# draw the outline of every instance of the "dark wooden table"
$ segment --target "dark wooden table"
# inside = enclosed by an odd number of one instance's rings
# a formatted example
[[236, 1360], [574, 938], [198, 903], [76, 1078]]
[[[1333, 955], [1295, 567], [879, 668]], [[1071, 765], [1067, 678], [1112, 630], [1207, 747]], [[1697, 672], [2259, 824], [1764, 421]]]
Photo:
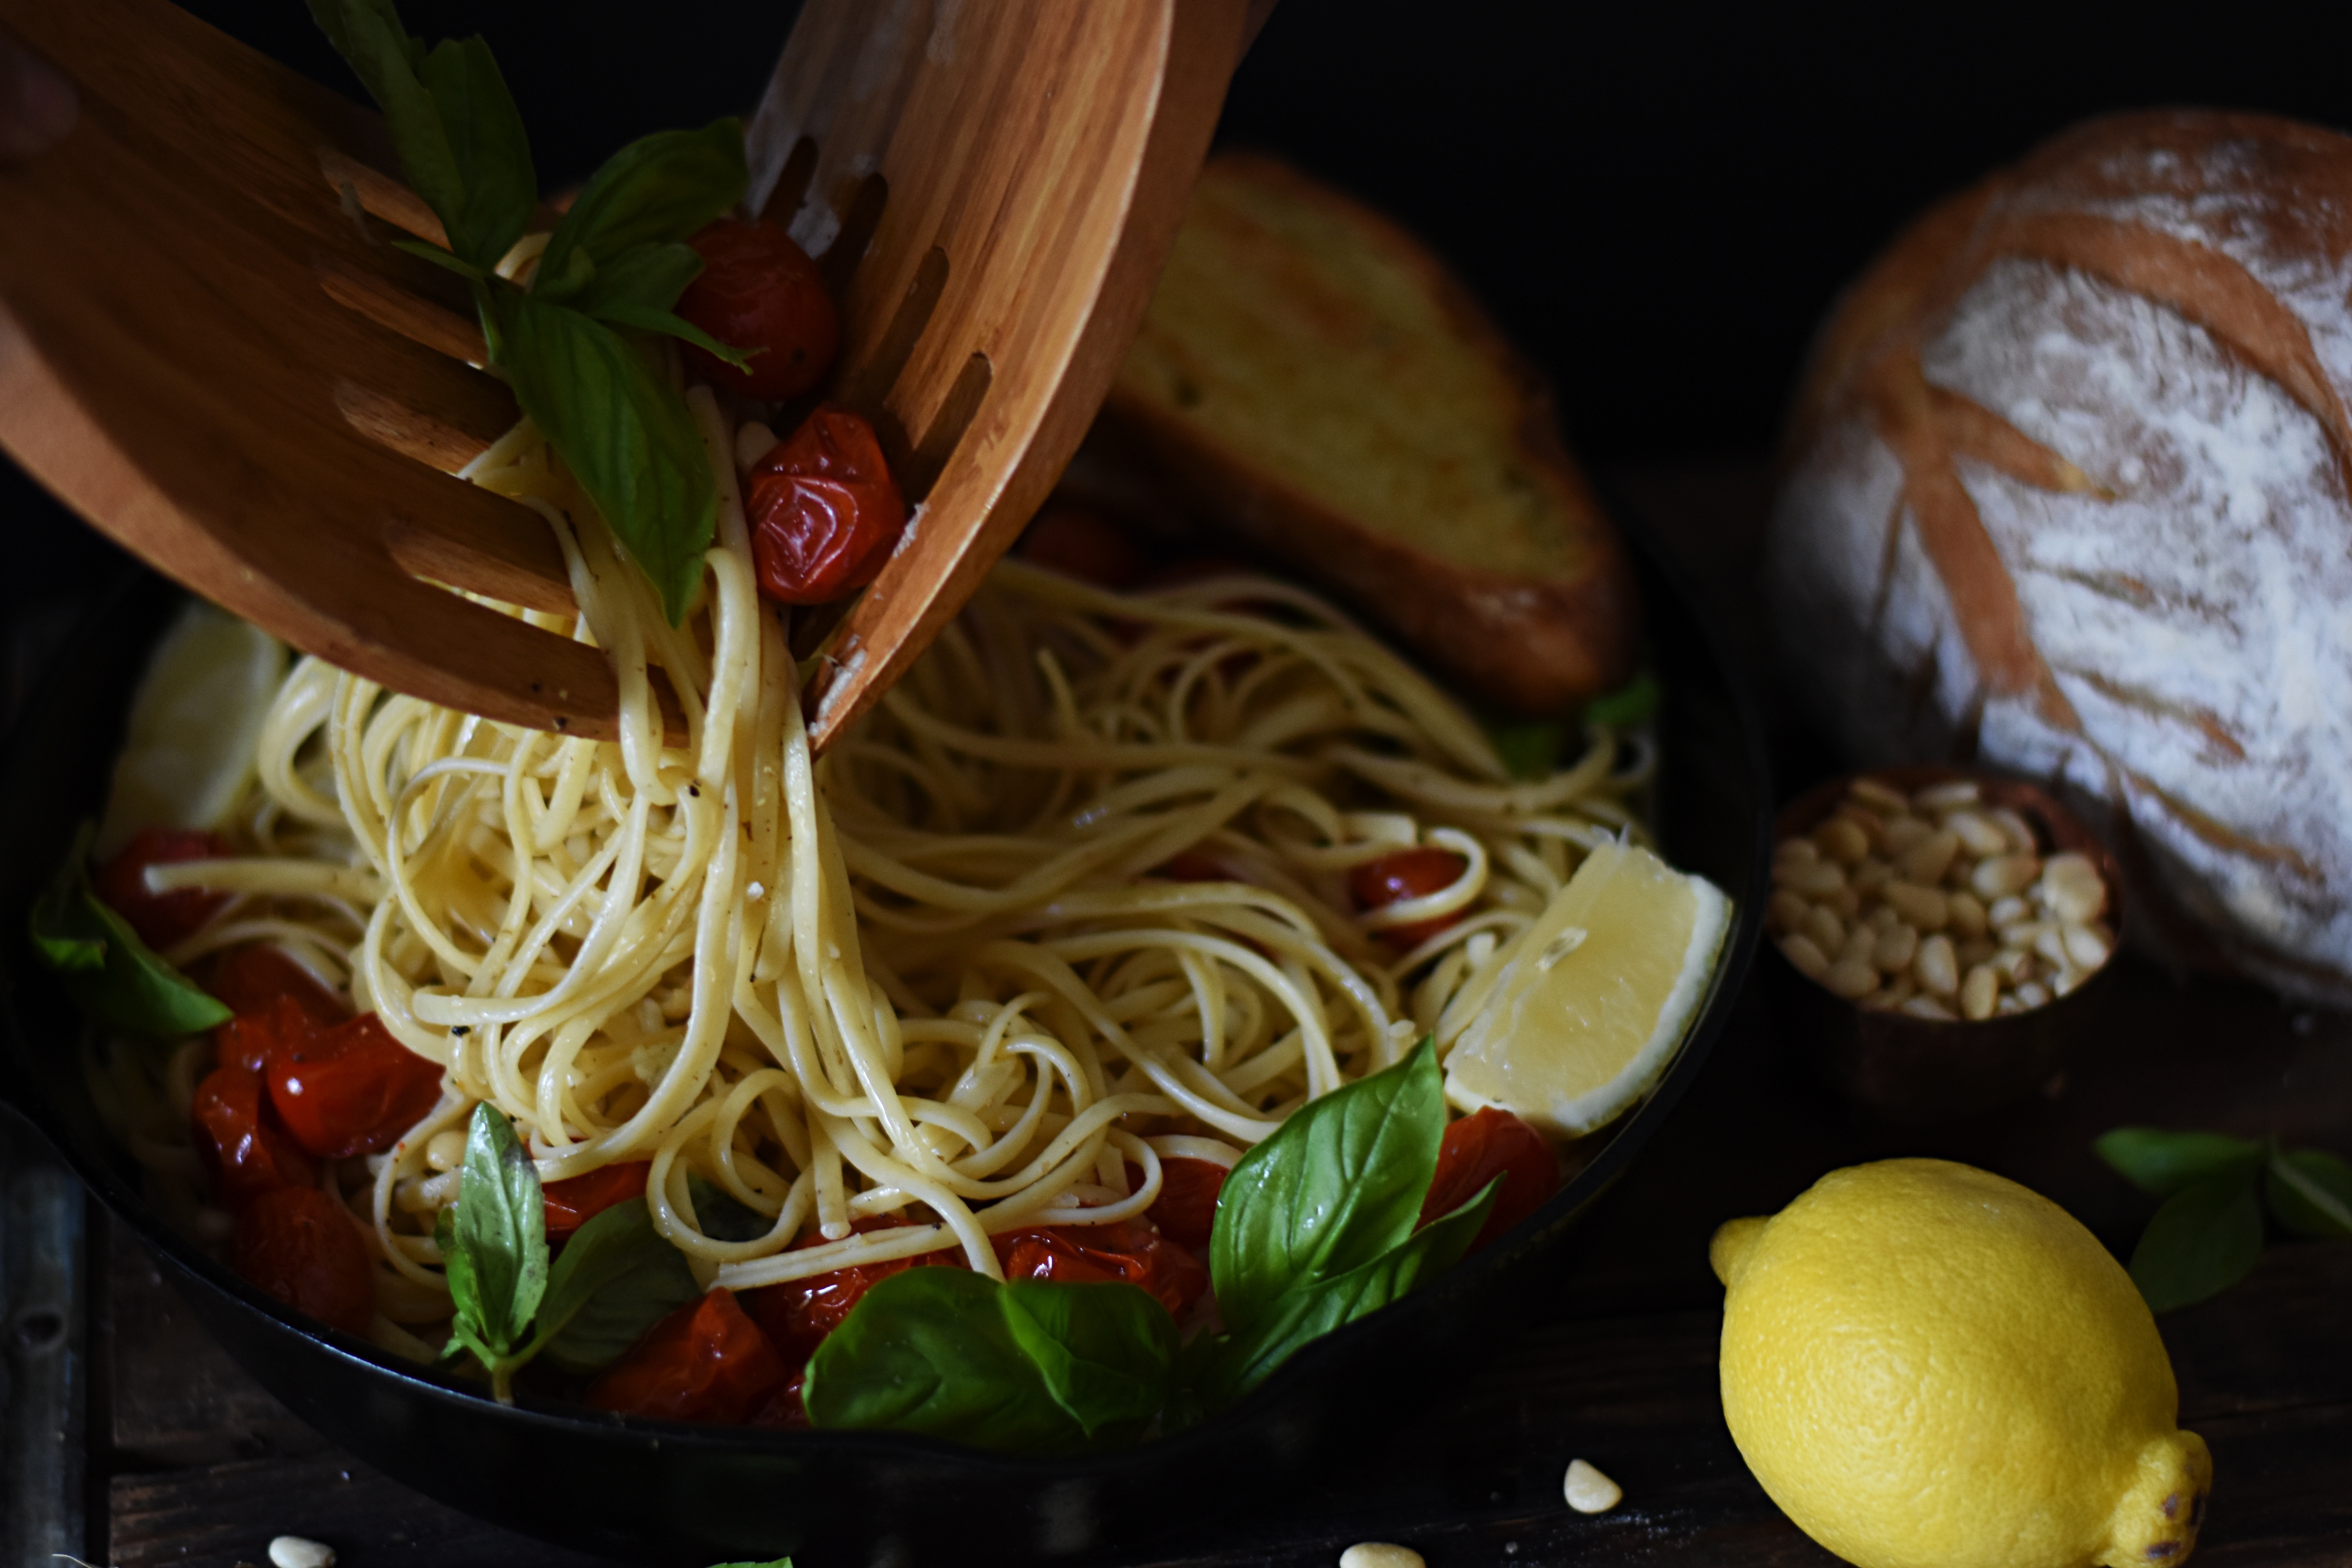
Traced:
[[[2352, 1152], [2352, 1018], [2302, 1010], [2251, 987], [2177, 978], [2128, 956], [2112, 1014], [2042, 1099], [1964, 1124], [1911, 1132], [1870, 1124], [1792, 1069], [1763, 994], [1753, 986], [1709, 1068], [1675, 1116], [1556, 1267], [1556, 1311], [1498, 1347], [1406, 1374], [1459, 1381], [1435, 1418], [1370, 1435], [1340, 1475], [1300, 1497], [1287, 1521], [1192, 1564], [1328, 1567], [1351, 1542], [1373, 1537], [1412, 1544], [1435, 1567], [1602, 1561], [1737, 1565], [1834, 1563], [1773, 1509], [1741, 1461], [1722, 1422], [1715, 1376], [1721, 1293], [1705, 1265], [1707, 1237], [1727, 1217], [1777, 1209], [1828, 1169], [1866, 1159], [1921, 1153], [1964, 1160], [2025, 1183], [2066, 1206], [2123, 1254], [2154, 1205], [2095, 1162], [2090, 1140], [2118, 1123], [2207, 1127]], [[593, 1561], [479, 1525], [404, 1489], [325, 1445], [235, 1369], [192, 1322], [137, 1243], [92, 1215], [88, 1253], [89, 1415], [79, 1455], [89, 1503], [85, 1556], [90, 1563], [216, 1568], [260, 1561], [273, 1534], [298, 1532], [330, 1542], [349, 1568], [553, 1568]], [[2159, 1321], [2182, 1387], [2182, 1420], [2212, 1446], [2218, 1481], [2199, 1563], [2303, 1568], [2352, 1562], [2352, 1245], [2277, 1242], [2233, 1291]], [[1620, 476], [1620, 489], [1669, 536], [1742, 642], [1759, 647], [1761, 615], [1748, 594], [1763, 488], [1756, 465], [1733, 463]], [[1563, 1470], [1581, 1456], [1622, 1484], [1625, 1501], [1604, 1517], [1575, 1515], [1560, 1500]], [[1790, 779], [1811, 763], [1783, 728]]]

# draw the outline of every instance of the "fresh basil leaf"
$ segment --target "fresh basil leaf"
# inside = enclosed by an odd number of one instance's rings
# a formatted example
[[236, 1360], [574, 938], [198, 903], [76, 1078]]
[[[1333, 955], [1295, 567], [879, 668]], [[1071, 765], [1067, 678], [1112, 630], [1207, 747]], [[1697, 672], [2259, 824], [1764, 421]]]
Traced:
[[549, 1251], [544, 1234], [544, 1198], [535, 1166], [505, 1116], [486, 1101], [473, 1112], [462, 1169], [463, 1174], [445, 1258], [455, 1299], [461, 1276], [476, 1304], [470, 1317], [487, 1348], [499, 1360], [508, 1356], [521, 1343], [546, 1291], [549, 1277]]
[[490, 269], [476, 267], [437, 246], [409, 237], [391, 239], [392, 247], [429, 261], [436, 265], [478, 283], [490, 276]]
[[689, 1174], [688, 1185], [697, 1222], [705, 1236], [720, 1242], [742, 1242], [762, 1238], [773, 1228], [773, 1222], [702, 1176]]
[[498, 1352], [488, 1346], [481, 1308], [481, 1295], [469, 1256], [459, 1246], [456, 1236], [454, 1208], [445, 1205], [436, 1214], [434, 1235], [444, 1261], [445, 1281], [452, 1299], [454, 1310], [449, 1340], [442, 1351], [443, 1359], [450, 1359], [470, 1351], [488, 1366], [498, 1359]]
[[2255, 1169], [2250, 1166], [2207, 1175], [2180, 1188], [2161, 1206], [2146, 1229], [2130, 1260], [2129, 1272], [2153, 1311], [2166, 1311], [2208, 1299], [2241, 1280], [2261, 1255], [2264, 1226], [2256, 1194]]
[[1564, 726], [1553, 721], [1531, 721], [1489, 725], [1489, 735], [1509, 775], [1515, 780], [1534, 781], [1547, 778], [1555, 771], [1566, 740]]
[[29, 913], [27, 931], [37, 956], [58, 974], [60, 985], [81, 1012], [100, 1024], [131, 1034], [164, 1039], [200, 1033], [228, 1021], [233, 1013], [145, 944], [127, 921], [91, 890], [87, 871], [87, 851], [92, 826], [83, 824], [65, 860]]
[[2301, 1235], [2329, 1238], [2352, 1237], [2352, 1164], [2320, 1150], [2273, 1151], [2267, 1163], [2266, 1185], [2271, 1213], [2286, 1227]]
[[1301, 1109], [1235, 1163], [1222, 1191], [1212, 1236], [1211, 1267], [1220, 1313], [1236, 1333], [1252, 1331], [1283, 1294], [1354, 1270], [1385, 1255], [1412, 1234], [1435, 1170], [1444, 1118], [1442, 1081], [1433, 1040], [1425, 1037], [1403, 1062], [1328, 1093]]
[[553, 232], [536, 275], [533, 292], [560, 303], [584, 289], [599, 268], [637, 246], [682, 241], [741, 201], [749, 182], [740, 121], [730, 118], [715, 121], [699, 130], [658, 132], [623, 147], [591, 176]]
[[610, 1206], [592, 1217], [574, 1233], [552, 1264], [535, 1335], [548, 1360], [567, 1372], [596, 1372], [618, 1360], [646, 1329], [665, 1314], [703, 1294], [683, 1253], [658, 1234], [646, 1202], [633, 1200]]
[[1662, 694], [1656, 679], [1647, 670], [1635, 675], [1625, 686], [1591, 700], [1582, 712], [1586, 723], [1602, 725], [1614, 729], [1625, 729], [1645, 721], [1655, 714]]
[[748, 353], [720, 343], [669, 309], [704, 266], [699, 255], [684, 244], [649, 245], [635, 247], [596, 270], [583, 289], [562, 302], [573, 309], [603, 321], [680, 338], [740, 369], [748, 369]]
[[2178, 1131], [2144, 1127], [2114, 1128], [2095, 1141], [2094, 1150], [2107, 1163], [2137, 1186], [2158, 1196], [2168, 1196], [2200, 1180], [2252, 1166], [2263, 1157], [2262, 1146], [2251, 1141], [2204, 1131]]
[[1056, 1451], [1082, 1446], [1092, 1433], [1140, 1425], [1139, 1409], [1158, 1407], [1175, 1345], [1175, 1328], [1159, 1301], [1132, 1285], [1026, 1282], [1016, 1289], [959, 1268], [912, 1268], [879, 1281], [820, 1346], [809, 1363], [802, 1396], [813, 1424], [818, 1427], [907, 1431], [1007, 1451]]
[[537, 183], [529, 141], [518, 110], [487, 43], [478, 37], [443, 40], [424, 61], [418, 76], [437, 110], [458, 182], [452, 209], [436, 206], [457, 258], [486, 271], [493, 269], [527, 228], [536, 203]]
[[520, 405], [553, 444], [627, 552], [656, 585], [672, 625], [682, 623], [716, 528], [716, 488], [698, 431], [683, 401], [653, 375], [637, 353], [611, 329], [567, 309], [503, 285], [488, 290], [487, 317], [497, 318], [497, 356], [509, 371]]
[[1223, 1337], [1193, 1364], [1191, 1398], [1206, 1410], [1216, 1409], [1256, 1386], [1307, 1343], [1393, 1302], [1457, 1261], [1478, 1233], [1501, 1188], [1499, 1176], [1470, 1202], [1417, 1231], [1374, 1259], [1343, 1274], [1300, 1286], [1280, 1295], [1255, 1325]]
[[739, 370], [748, 371], [750, 357], [765, 350], [739, 350], [721, 343], [672, 311], [622, 304], [593, 312], [598, 319], [610, 323], [674, 337], [697, 346]]
[[464, 210], [464, 184], [437, 102], [418, 76], [427, 58], [423, 42], [408, 34], [390, 0], [309, 0], [311, 15], [380, 108], [406, 182], [448, 227], [451, 215]]

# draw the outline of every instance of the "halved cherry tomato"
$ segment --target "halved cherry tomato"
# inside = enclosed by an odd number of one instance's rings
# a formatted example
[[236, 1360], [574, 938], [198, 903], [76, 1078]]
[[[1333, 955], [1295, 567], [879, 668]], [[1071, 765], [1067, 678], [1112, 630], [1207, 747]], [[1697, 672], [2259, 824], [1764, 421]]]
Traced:
[[[1210, 1246], [1217, 1203], [1228, 1169], [1209, 1160], [1162, 1156], [1160, 1163], [1162, 1189], [1146, 1214], [1164, 1236], [1195, 1252]], [[1141, 1169], [1130, 1163], [1127, 1168], [1129, 1191], [1141, 1184]]]
[[[1461, 855], [1449, 850], [1423, 847], [1396, 850], [1358, 866], [1349, 872], [1349, 886], [1358, 908], [1369, 911], [1410, 900], [1427, 897], [1445, 889], [1460, 878], [1467, 863]], [[1462, 916], [1457, 913], [1408, 924], [1384, 928], [1375, 934], [1402, 950], [1409, 950], [1458, 922]]]
[[[876, 1282], [912, 1268], [926, 1266], [967, 1267], [961, 1249], [950, 1247], [940, 1251], [855, 1266], [760, 1289], [751, 1294], [751, 1307], [778, 1351], [794, 1366], [804, 1363], [826, 1336], [842, 1322]], [[852, 1229], [861, 1234], [903, 1226], [914, 1223], [894, 1215], [855, 1220]], [[813, 1237], [793, 1250], [821, 1244], [822, 1237]]]
[[752, 521], [755, 564], [762, 591], [777, 601], [793, 605], [826, 604], [872, 581], [888, 559], [904, 529], [907, 507], [869, 425], [856, 414], [823, 406], [752, 468], [747, 485], [747, 510]]
[[1472, 1252], [1493, 1242], [1540, 1206], [1559, 1187], [1559, 1158], [1539, 1131], [1518, 1116], [1492, 1106], [1450, 1123], [1443, 1137], [1437, 1167], [1419, 1220], [1423, 1226], [1470, 1201], [1495, 1177], [1503, 1178], [1495, 1203], [1469, 1248]]
[[803, 1399], [805, 1371], [794, 1373], [787, 1384], [769, 1399], [751, 1418], [751, 1425], [756, 1426], [800, 1430], [809, 1429], [812, 1425], [805, 1409]]
[[771, 1342], [726, 1289], [719, 1288], [659, 1319], [590, 1389], [587, 1402], [597, 1408], [659, 1419], [731, 1425], [746, 1422], [788, 1383], [790, 1370]]
[[238, 1275], [273, 1297], [331, 1326], [359, 1336], [369, 1331], [374, 1310], [373, 1270], [357, 1227], [343, 1205], [316, 1186], [284, 1186], [257, 1195], [240, 1215], [231, 1259]]
[[144, 827], [99, 871], [93, 886], [97, 896], [123, 918], [149, 947], [161, 951], [189, 936], [228, 901], [228, 895], [193, 888], [162, 894], [148, 890], [144, 874], [151, 866], [220, 858], [229, 851], [218, 836], [198, 830]]
[[1066, 501], [1050, 501], [1030, 522], [1019, 540], [1018, 553], [1027, 562], [1103, 588], [1122, 592], [1139, 586], [1151, 567], [1150, 558], [1128, 533], [1121, 531], [1100, 510]]
[[340, 1023], [351, 1014], [341, 1000], [274, 942], [253, 942], [231, 950], [217, 959], [205, 988], [238, 1016], [262, 1012], [281, 996], [290, 997], [320, 1027]]
[[710, 384], [740, 395], [775, 400], [796, 396], [816, 385], [833, 362], [838, 345], [838, 317], [816, 265], [784, 229], [772, 223], [720, 217], [687, 241], [704, 260], [704, 268], [678, 297], [675, 313], [724, 345], [748, 353], [748, 372], [736, 369], [690, 343], [683, 346], [688, 361]]
[[281, 994], [261, 1005], [256, 1011], [244, 1012], [213, 1030], [216, 1065], [232, 1066], [266, 1076], [270, 1059], [308, 1042], [320, 1026], [293, 996]]
[[271, 1054], [267, 1070], [272, 1102], [295, 1140], [309, 1152], [322, 1157], [345, 1157], [387, 1150], [439, 1100], [442, 1068], [402, 1047], [371, 1012], [328, 1029], [310, 1031]]
[[213, 1197], [223, 1207], [236, 1213], [265, 1193], [283, 1187], [313, 1185], [317, 1178], [317, 1165], [287, 1134], [269, 1107], [261, 1074], [247, 1066], [226, 1064], [215, 1068], [198, 1085], [192, 1108], [196, 1146], [210, 1175]]
[[1165, 1236], [1149, 1219], [1131, 1219], [1108, 1225], [1034, 1226], [1002, 1233], [992, 1239], [1007, 1279], [1047, 1279], [1076, 1283], [1124, 1281], [1145, 1289], [1180, 1320], [1209, 1288], [1208, 1269], [1197, 1258]]
[[551, 1242], [566, 1237], [604, 1209], [632, 1198], [642, 1198], [646, 1192], [650, 1162], [632, 1161], [606, 1165], [583, 1175], [546, 1184], [543, 1187], [545, 1237]]

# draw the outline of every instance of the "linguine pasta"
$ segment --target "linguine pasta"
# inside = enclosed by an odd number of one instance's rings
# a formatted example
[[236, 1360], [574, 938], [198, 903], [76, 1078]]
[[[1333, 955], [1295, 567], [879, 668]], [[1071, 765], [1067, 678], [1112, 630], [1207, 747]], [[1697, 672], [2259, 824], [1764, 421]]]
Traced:
[[[654, 1222], [711, 1283], [743, 1289], [947, 1247], [997, 1276], [989, 1234], [1024, 1225], [1115, 1222], [1154, 1202], [1163, 1154], [1231, 1163], [1306, 1100], [1394, 1061], [1425, 1031], [1449, 1047], [1484, 982], [1592, 844], [1640, 830], [1626, 805], [1649, 772], [1648, 747], [1595, 730], [1573, 765], [1537, 783], [1514, 781], [1462, 707], [1313, 595], [1269, 579], [1236, 575], [1121, 596], [1008, 560], [907, 678], [824, 759], [811, 755], [783, 620], [757, 595], [728, 420], [707, 390], [688, 394], [721, 487], [719, 528], [695, 610], [677, 628], [527, 423], [486, 452], [468, 477], [545, 513], [569, 559], [580, 615], [530, 618], [605, 649], [621, 677], [621, 739], [608, 743], [510, 727], [404, 697], [305, 658], [270, 710], [236, 859], [157, 868], [155, 887], [202, 885], [238, 895], [174, 960], [258, 940], [278, 942], [446, 1072], [441, 1104], [391, 1152], [326, 1172], [373, 1237], [383, 1338], [448, 1314], [431, 1222], [457, 1181], [427, 1156], [485, 1099], [511, 1118], [550, 1182], [646, 1159]], [[1360, 914], [1345, 889], [1350, 868], [1412, 845], [1454, 851], [1465, 869], [1437, 893]], [[763, 1235], [722, 1240], [696, 1210], [694, 1176], [761, 1217]], [[111, 1086], [116, 1103], [175, 1101], [181, 1130], [199, 1042], [156, 1084]], [[194, 1173], [184, 1149], [133, 1130], [132, 1142], [158, 1170]], [[1405, 952], [1379, 933], [1444, 915], [1456, 922]], [[853, 1222], [880, 1215], [919, 1223], [859, 1233]], [[666, 738], [663, 697], [684, 722]]]

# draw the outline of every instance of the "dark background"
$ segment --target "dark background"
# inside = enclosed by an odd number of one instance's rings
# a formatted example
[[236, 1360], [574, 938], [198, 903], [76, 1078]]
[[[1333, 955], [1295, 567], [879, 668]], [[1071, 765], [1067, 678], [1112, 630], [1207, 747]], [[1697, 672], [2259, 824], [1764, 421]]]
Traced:
[[[2265, 110], [2335, 125], [2352, 123], [2352, 10], [2243, 3], [2161, 14], [2144, 5], [2068, 9], [2020, 5], [1719, 8], [1559, 3], [1441, 6], [1389, 0], [1283, 0], [1234, 84], [1220, 140], [1278, 152], [1396, 215], [1442, 251], [1556, 387], [1570, 441], [1598, 468], [1766, 451], [1812, 327], [1836, 291], [1911, 213], [2077, 119], [2126, 106], [2192, 103]], [[545, 185], [574, 182], [628, 137], [754, 105], [790, 23], [793, 3], [622, 5], [556, 0], [404, 0], [404, 17], [423, 37], [481, 31], [494, 45], [531, 130]], [[23, 570], [0, 574], [0, 610], [16, 645], [107, 562], [107, 551], [0, 462], [0, 513]], [[362, 96], [296, 0], [196, 0], [190, 9], [305, 72]]]

